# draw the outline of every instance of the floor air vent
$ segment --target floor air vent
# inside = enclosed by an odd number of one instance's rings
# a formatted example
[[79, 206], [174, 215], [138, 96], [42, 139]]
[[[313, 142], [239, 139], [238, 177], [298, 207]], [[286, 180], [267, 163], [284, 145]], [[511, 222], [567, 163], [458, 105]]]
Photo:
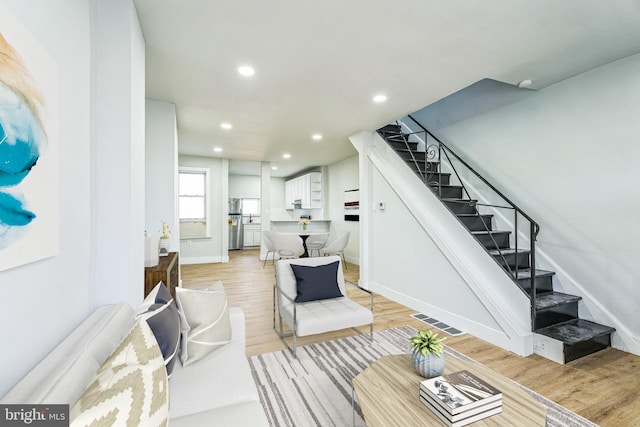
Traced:
[[414, 318], [428, 324], [433, 327], [438, 329], [452, 336], [459, 336], [465, 334], [461, 331], [442, 322], [437, 319], [430, 317], [420, 313], [417, 313], [410, 316]]

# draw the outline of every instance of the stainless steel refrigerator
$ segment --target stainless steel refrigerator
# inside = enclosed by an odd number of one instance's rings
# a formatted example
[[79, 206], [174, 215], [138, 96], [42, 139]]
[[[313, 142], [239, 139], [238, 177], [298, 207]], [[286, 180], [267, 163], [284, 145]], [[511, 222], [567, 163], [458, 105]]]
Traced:
[[243, 248], [243, 235], [242, 212], [242, 199], [236, 198], [230, 198], [228, 202], [228, 208], [229, 216], [228, 220], [229, 230], [229, 239], [228, 250], [238, 250]]

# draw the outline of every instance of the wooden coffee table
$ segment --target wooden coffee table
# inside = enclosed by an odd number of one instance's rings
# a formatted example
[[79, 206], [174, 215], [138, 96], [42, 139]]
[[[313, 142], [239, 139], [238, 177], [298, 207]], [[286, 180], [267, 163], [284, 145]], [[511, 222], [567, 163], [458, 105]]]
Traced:
[[[424, 378], [415, 373], [412, 368], [410, 354], [402, 354], [382, 357], [353, 379], [353, 386], [368, 427], [413, 426], [440, 426], [444, 425], [419, 399], [419, 384]], [[478, 363], [466, 361], [452, 356], [447, 356], [445, 374], [466, 369], [503, 392], [503, 412], [473, 423], [472, 426], [545, 426], [546, 409], [518, 387], [515, 382]]]

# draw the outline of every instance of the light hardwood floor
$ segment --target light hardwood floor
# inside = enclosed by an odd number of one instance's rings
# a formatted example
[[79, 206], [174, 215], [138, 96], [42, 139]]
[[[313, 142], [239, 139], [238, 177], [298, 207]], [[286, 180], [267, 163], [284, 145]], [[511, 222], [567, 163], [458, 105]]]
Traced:
[[[621, 427], [640, 426], [640, 357], [613, 349], [608, 349], [564, 365], [560, 365], [536, 355], [522, 358], [470, 335], [466, 334], [458, 337], [447, 336], [446, 344], [483, 364], [592, 421], [602, 426]], [[283, 345], [272, 328], [273, 311], [272, 304], [274, 269], [269, 261], [264, 269], [257, 250], [230, 251], [230, 263], [181, 265], [183, 286], [189, 287], [205, 285], [216, 280], [223, 281], [231, 305], [242, 307], [245, 313], [247, 329], [247, 342], [246, 349], [249, 356], [284, 349]], [[374, 318], [376, 330], [408, 325], [418, 329], [426, 329], [427, 325], [410, 317], [415, 311], [376, 294], [374, 300]], [[352, 335], [351, 329], [333, 333], [301, 338], [300, 345]], [[368, 306], [369, 296], [354, 287], [348, 287], [349, 296]], [[359, 272], [357, 265], [348, 264], [344, 274], [347, 280], [357, 283]]]

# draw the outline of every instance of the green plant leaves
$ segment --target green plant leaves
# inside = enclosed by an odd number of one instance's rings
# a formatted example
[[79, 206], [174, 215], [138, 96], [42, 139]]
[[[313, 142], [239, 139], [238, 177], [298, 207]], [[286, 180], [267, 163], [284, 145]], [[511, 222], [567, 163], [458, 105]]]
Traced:
[[439, 357], [445, 349], [441, 343], [447, 338], [445, 337], [438, 338], [438, 334], [431, 331], [419, 331], [416, 335], [408, 340], [411, 346], [412, 350], [421, 352], [425, 357], [429, 354], [433, 354], [438, 357]]

